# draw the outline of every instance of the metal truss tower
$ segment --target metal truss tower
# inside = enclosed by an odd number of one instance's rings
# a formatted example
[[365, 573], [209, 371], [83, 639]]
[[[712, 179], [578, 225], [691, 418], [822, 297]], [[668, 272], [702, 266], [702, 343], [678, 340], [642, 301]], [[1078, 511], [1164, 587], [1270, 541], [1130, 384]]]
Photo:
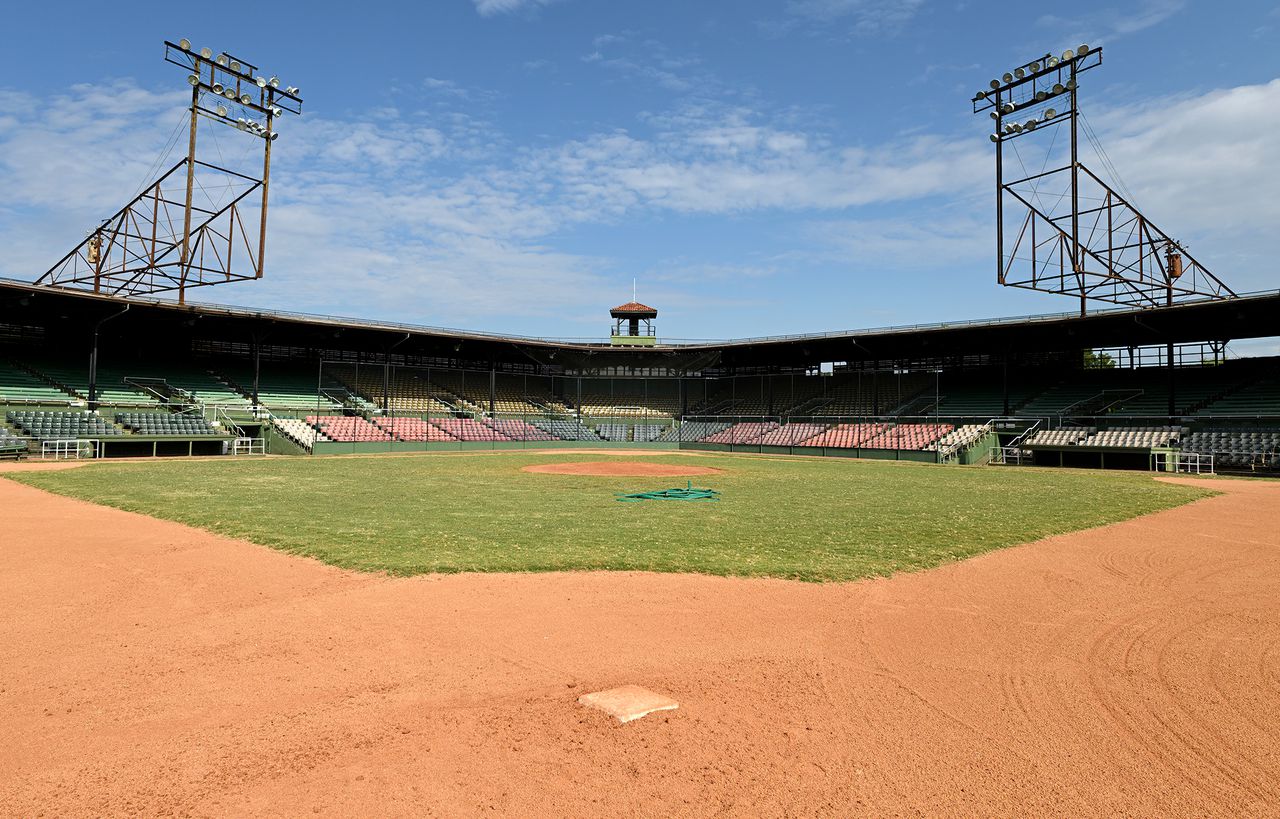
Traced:
[[[1128, 306], [1153, 307], [1193, 300], [1233, 298], [1237, 294], [1079, 160], [1080, 115], [1078, 97], [1080, 75], [1102, 64], [1102, 49], [1083, 45], [1058, 56], [1047, 54], [991, 81], [990, 86], [973, 97], [973, 112], [987, 112], [995, 126], [989, 138], [995, 144], [998, 272], [999, 284], [1079, 297], [1082, 316], [1090, 299]], [[1033, 173], [1023, 164], [1015, 140], [1036, 138], [1049, 141], [1043, 168]], [[1069, 132], [1069, 144], [1055, 153], [1061, 125]], [[1011, 172], [1009, 150], [1013, 151], [1018, 171]]]
[[[187, 155], [92, 232], [39, 279], [37, 283], [118, 296], [128, 296], [177, 291], [179, 303], [184, 303], [188, 288], [262, 278], [264, 269], [272, 142], [278, 137], [274, 122], [286, 113], [301, 114], [302, 100], [296, 87], [282, 87], [278, 78], [259, 75], [257, 67], [225, 52], [215, 54], [209, 47], [195, 51], [187, 39], [165, 43], [165, 60], [187, 71], [191, 94]], [[261, 175], [245, 174], [197, 157], [197, 132], [201, 117], [234, 128], [263, 144]], [[197, 205], [196, 189], [208, 195]]]

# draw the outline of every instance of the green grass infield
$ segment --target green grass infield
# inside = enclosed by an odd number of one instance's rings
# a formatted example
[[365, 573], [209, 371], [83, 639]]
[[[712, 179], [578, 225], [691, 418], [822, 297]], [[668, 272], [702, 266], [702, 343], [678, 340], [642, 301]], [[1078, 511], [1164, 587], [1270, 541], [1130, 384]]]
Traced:
[[686, 479], [581, 477], [521, 472], [526, 464], [621, 459], [606, 455], [505, 454], [253, 459], [98, 463], [72, 470], [10, 473], [7, 478], [56, 493], [183, 523], [350, 569], [404, 575], [434, 572], [588, 570], [641, 570], [790, 578], [815, 581], [847, 580], [926, 568], [999, 548], [1170, 508], [1211, 494], [1195, 488], [1159, 483], [1146, 474], [1021, 468], [972, 468], [844, 459], [666, 455], [655, 452], [627, 459], [718, 467], [726, 473], [693, 478], [693, 484], [722, 492], [720, 502], [617, 502], [614, 495], [684, 486]]

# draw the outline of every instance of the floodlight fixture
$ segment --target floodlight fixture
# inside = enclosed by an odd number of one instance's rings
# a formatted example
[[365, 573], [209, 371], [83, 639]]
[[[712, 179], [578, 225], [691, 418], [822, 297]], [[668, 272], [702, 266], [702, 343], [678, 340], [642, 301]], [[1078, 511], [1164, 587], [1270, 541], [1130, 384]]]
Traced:
[[1001, 84], [998, 79], [992, 79], [989, 84], [990, 88], [994, 90], [999, 88]]
[[1023, 68], [1018, 68], [1013, 72], [1015, 79], [1022, 79], [1027, 75]]
[[1075, 55], [1071, 49], [1067, 49], [1062, 53], [1061, 58], [1064, 62], [1074, 59]]
[[237, 73], [240, 73], [242, 69], [241, 63], [235, 60], [232, 60], [229, 66], [230, 70]]
[[1034, 99], [1038, 102], [1043, 101], [1048, 98], [1048, 93], [1042, 90], [1037, 90]]
[[998, 134], [993, 133], [988, 137], [992, 143], [998, 143], [1000, 138]]
[[220, 105], [216, 107], [216, 111], [219, 117], [227, 117], [227, 109], [224, 105]]
[[268, 84], [273, 88], [279, 88], [279, 81], [277, 77], [273, 76], [268, 80]]
[[267, 87], [267, 79], [261, 76], [257, 76], [254, 81], [259, 88], [264, 89]]
[[217, 64], [226, 67], [229, 65], [229, 57], [224, 53], [222, 53], [217, 56], [216, 60]]
[[1033, 61], [1029, 66], [1031, 72], [1036, 73], [1040, 71], [1041, 65], [1039, 62]]
[[1052, 108], [1046, 108], [1044, 114], [1046, 119], [1050, 119], [1054, 118], [1057, 114], [1056, 109]]
[[241, 94], [239, 99], [240, 103], [244, 105], [248, 105], [251, 103], [252, 99], [248, 93]]
[[1077, 82], [1073, 79], [1069, 79], [1065, 85], [1066, 90], [1073, 91], [1077, 89]]
[[1007, 84], [1013, 81], [1014, 77], [1011, 73], [1006, 72], [1002, 77], [1003, 83]]
[[194, 74], [188, 76], [187, 81], [191, 86], [195, 86], [199, 85], [200, 81], [198, 76]]
[[299, 94], [300, 90], [297, 86], [289, 86], [285, 88], [285, 93], [295, 96]]
[[224, 92], [224, 86], [219, 82], [214, 82], [211, 87], [213, 93], [220, 95]]
[[233, 88], [226, 88], [223, 92], [223, 96], [233, 101], [237, 99], [235, 91]]
[[1090, 46], [1086, 44], [1081, 44], [1076, 51], [1077, 54], [1082, 57], [1087, 55], [1091, 50]]
[[191, 47], [191, 41], [185, 38], [180, 39], [178, 44], [180, 48], [184, 51], [190, 51]]
[[207, 47], [205, 47], [200, 50], [200, 56], [206, 60], [211, 58], [213, 53], [211, 49]]
[[1051, 69], [1057, 67], [1059, 63], [1058, 58], [1050, 56], [1046, 62], [1047, 67]]
[[1060, 83], [1055, 83], [1052, 88], [1052, 93], [1055, 95], [1062, 94], [1066, 89], [1064, 85]]

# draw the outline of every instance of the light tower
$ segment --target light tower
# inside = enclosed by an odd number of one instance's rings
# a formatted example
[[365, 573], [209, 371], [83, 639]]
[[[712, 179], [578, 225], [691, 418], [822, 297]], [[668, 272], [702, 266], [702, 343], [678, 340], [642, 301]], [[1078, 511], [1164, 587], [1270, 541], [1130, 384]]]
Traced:
[[[1081, 118], [1078, 102], [1080, 75], [1102, 64], [1102, 48], [1083, 45], [1055, 56], [1049, 53], [1007, 72], [973, 97], [973, 112], [987, 112], [995, 127], [989, 138], [996, 145], [997, 275], [999, 284], [1079, 297], [1082, 316], [1090, 299], [1131, 306], [1154, 307], [1186, 300], [1233, 298], [1234, 292], [1078, 159]], [[1015, 141], [1029, 137], [1047, 143], [1042, 170], [1034, 161], [1027, 167]], [[1013, 152], [1018, 171], [1010, 174], [1008, 146]], [[1062, 128], [1068, 131], [1068, 145], [1059, 145]], [[1086, 124], [1085, 136], [1095, 139]]]
[[[177, 291], [179, 303], [184, 303], [187, 288], [261, 278], [265, 268], [266, 226], [272, 144], [277, 137], [276, 122], [286, 113], [301, 114], [302, 100], [296, 87], [283, 86], [277, 76], [264, 77], [255, 65], [225, 52], [215, 54], [211, 48], [194, 49], [188, 39], [165, 43], [165, 60], [186, 70], [191, 95], [187, 155], [97, 228], [41, 277], [36, 283], [122, 296]], [[260, 175], [242, 173], [197, 158], [197, 131], [201, 117], [244, 133], [247, 138], [261, 140], [263, 155]]]

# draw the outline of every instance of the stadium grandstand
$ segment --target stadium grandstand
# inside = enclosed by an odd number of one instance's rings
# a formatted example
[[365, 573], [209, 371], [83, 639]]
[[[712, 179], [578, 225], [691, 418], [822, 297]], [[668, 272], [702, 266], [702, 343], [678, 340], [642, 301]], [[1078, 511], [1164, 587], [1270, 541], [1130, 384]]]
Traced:
[[1280, 359], [1229, 356], [1230, 340], [1272, 336], [1280, 292], [1144, 309], [1112, 308], [1092, 312], [726, 341], [583, 342], [472, 332], [133, 297], [128, 312], [100, 326], [96, 372], [89, 372], [90, 339], [65, 328], [91, 326], [120, 311], [122, 299], [4, 279], [0, 284], [0, 456], [222, 455], [248, 451], [299, 454], [573, 445], [739, 450], [932, 461], [1171, 469], [1180, 464], [1252, 473], [1280, 470]]

